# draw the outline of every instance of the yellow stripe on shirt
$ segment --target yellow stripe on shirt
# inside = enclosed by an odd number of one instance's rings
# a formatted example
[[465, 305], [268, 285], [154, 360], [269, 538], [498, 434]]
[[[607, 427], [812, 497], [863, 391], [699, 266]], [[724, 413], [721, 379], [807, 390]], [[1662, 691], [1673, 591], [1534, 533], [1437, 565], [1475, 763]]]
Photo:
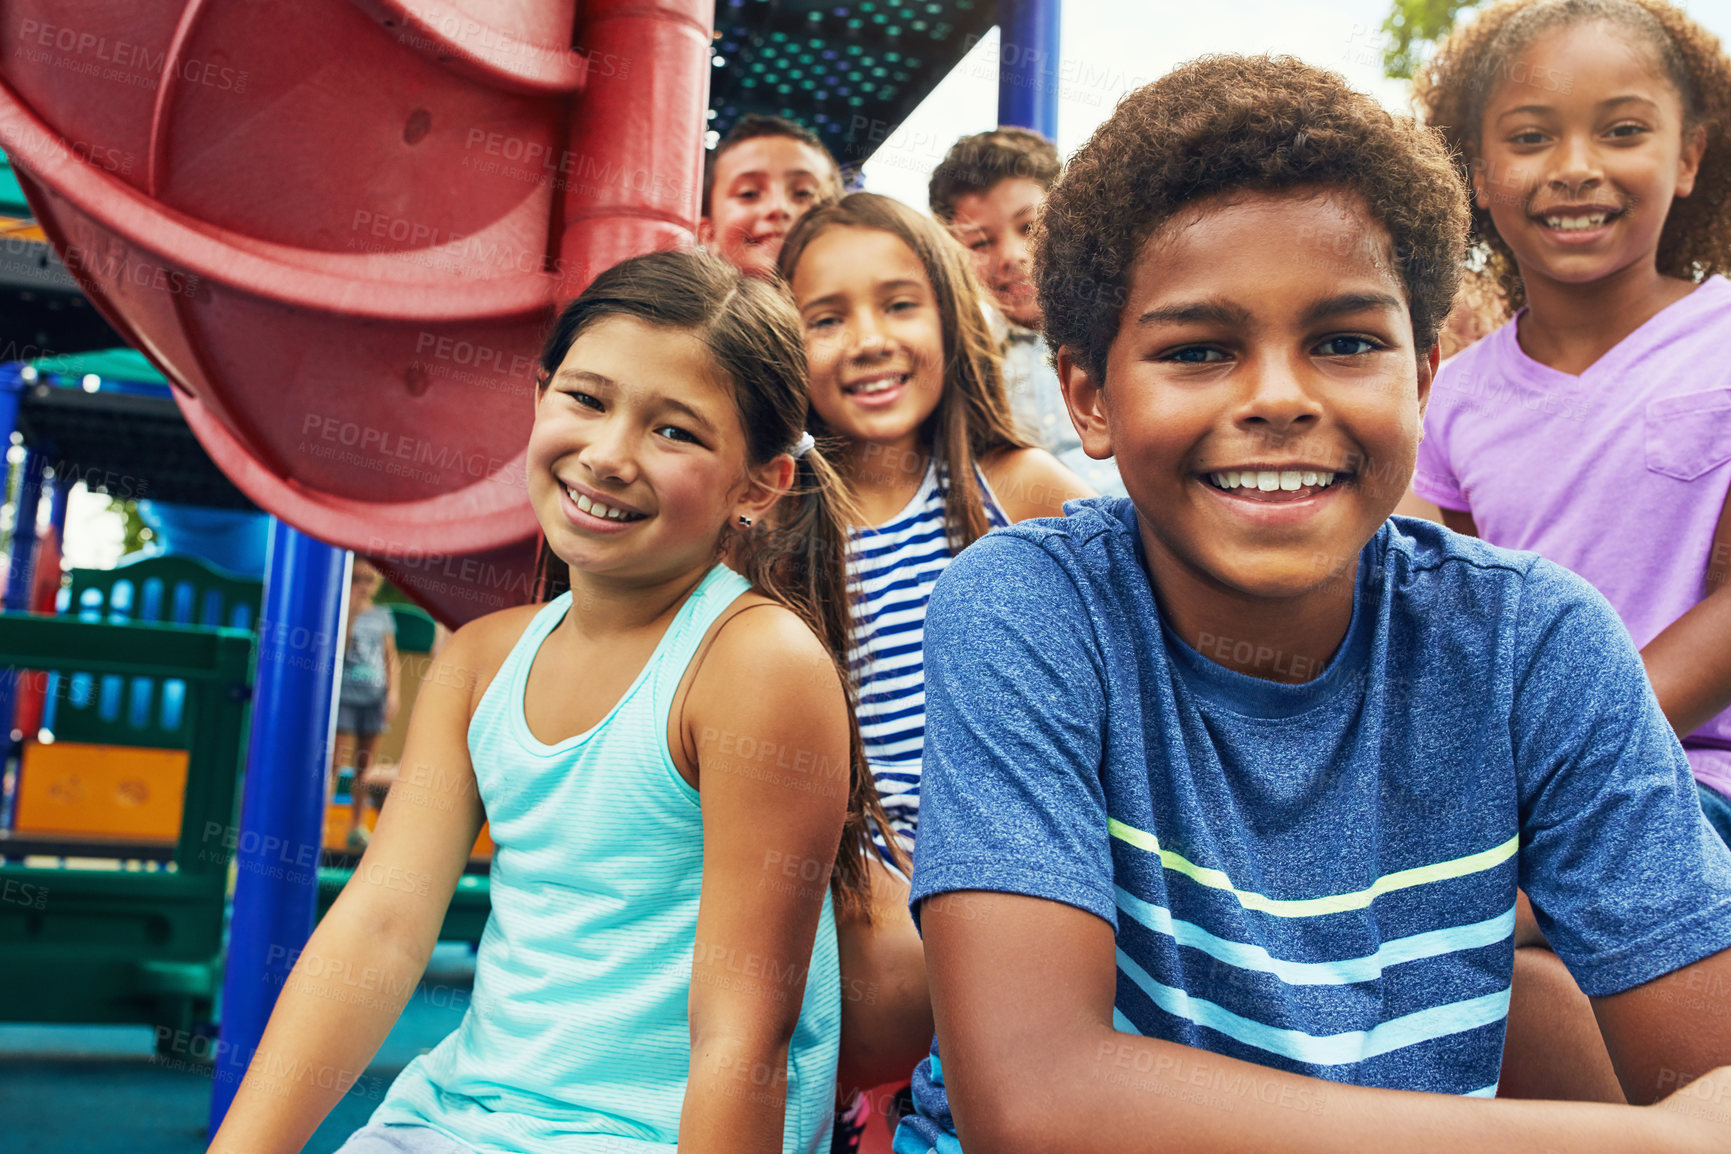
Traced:
[[1109, 834], [1132, 846], [1158, 855], [1164, 867], [1187, 876], [1199, 884], [1233, 894], [1244, 908], [1281, 917], [1309, 917], [1366, 908], [1379, 896], [1402, 889], [1465, 876], [1491, 869], [1512, 857], [1519, 848], [1519, 834], [1495, 847], [1448, 861], [1401, 870], [1381, 876], [1369, 886], [1356, 892], [1305, 899], [1278, 899], [1238, 888], [1223, 871], [1198, 865], [1174, 851], [1162, 848], [1154, 835], [1108, 817]]

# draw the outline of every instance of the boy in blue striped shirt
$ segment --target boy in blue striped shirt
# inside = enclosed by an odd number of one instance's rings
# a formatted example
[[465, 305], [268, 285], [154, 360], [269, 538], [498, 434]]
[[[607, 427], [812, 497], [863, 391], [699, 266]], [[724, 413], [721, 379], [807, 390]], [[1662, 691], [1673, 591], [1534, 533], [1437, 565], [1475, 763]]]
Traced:
[[[924, 932], [940, 1048], [915, 1074], [916, 1113], [897, 1132], [896, 1151], [1026, 1151], [1731, 1150], [1731, 940], [1731, 856], [1703, 820], [1686, 763], [1620, 620], [1589, 586], [1560, 567], [1390, 514], [1411, 477], [1442, 325], [1460, 269], [1467, 210], [1464, 185], [1437, 139], [1324, 73], [1289, 59], [1211, 57], [1130, 95], [1074, 159], [1047, 203], [1039, 237], [1040, 302], [1071, 412], [1090, 456], [1115, 455], [1130, 497], [1071, 503], [1066, 519], [1028, 522], [977, 541], [939, 579], [927, 621], [927, 745], [912, 898]], [[1517, 891], [1588, 997], [1625, 1095], [1662, 1108], [1476, 1100], [1496, 1093], [1514, 968]]]

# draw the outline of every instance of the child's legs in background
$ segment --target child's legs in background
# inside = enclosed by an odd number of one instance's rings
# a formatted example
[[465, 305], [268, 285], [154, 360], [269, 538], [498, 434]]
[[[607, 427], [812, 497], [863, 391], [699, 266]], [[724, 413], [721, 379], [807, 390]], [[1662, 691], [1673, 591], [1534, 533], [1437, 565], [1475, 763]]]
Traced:
[[353, 824], [361, 826], [367, 798], [371, 792], [369, 776], [373, 769], [379, 736], [378, 732], [355, 734], [354, 777], [351, 788]]
[[[358, 743], [356, 775], [353, 787], [357, 798], [364, 797], [371, 801], [374, 810], [381, 810], [391, 787], [395, 782], [399, 766], [395, 762], [384, 762], [376, 756], [376, 748], [381, 734], [359, 736]], [[356, 809], [357, 814], [363, 813], [363, 809]]]
[[345, 766], [352, 767], [350, 849], [363, 847], [367, 834], [363, 820], [369, 784], [380, 784], [376, 781], [369, 783], [368, 774], [373, 769], [378, 741], [385, 728], [384, 711], [385, 703], [382, 697], [375, 703], [357, 703], [339, 700], [333, 763], [333, 775]]
[[339, 724], [335, 734], [329, 777], [328, 801], [335, 797], [342, 769], [353, 767], [356, 747], [356, 736], [352, 729], [343, 727]]
[[1518, 896], [1514, 973], [1498, 1097], [1620, 1103], [1626, 1102], [1589, 1001], [1564, 964], [1547, 946], [1524, 893]]

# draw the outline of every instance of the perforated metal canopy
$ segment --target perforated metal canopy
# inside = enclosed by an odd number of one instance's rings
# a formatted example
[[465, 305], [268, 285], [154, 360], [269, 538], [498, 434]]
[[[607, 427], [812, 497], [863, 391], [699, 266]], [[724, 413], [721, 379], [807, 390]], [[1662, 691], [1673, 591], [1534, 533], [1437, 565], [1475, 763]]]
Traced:
[[5, 371], [18, 373], [22, 385], [18, 425], [27, 445], [42, 451], [58, 479], [83, 482], [88, 489], [121, 499], [143, 499], [210, 508], [256, 511], [256, 506], [218, 469], [192, 433], [173, 400], [168, 383], [143, 356], [128, 348], [89, 354], [42, 359]]
[[121, 338], [89, 303], [34, 221], [7, 156], [0, 151], [0, 363], [106, 347], [120, 343]]
[[717, 0], [717, 33], [711, 89], [712, 128], [723, 135], [737, 118], [751, 112], [795, 118], [817, 132], [844, 167], [857, 167], [873, 152], [995, 23], [997, 6], [992, 0], [867, 0], [848, 3], [808, 0]]

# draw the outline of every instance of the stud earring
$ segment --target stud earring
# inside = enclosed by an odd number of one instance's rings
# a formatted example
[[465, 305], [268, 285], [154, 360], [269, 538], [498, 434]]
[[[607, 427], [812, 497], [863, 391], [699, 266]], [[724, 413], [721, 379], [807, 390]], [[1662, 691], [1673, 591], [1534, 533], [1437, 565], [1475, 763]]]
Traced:
[[753, 523], [752, 518], [742, 514], [737, 517], [738, 524], [742, 527], [749, 528]]

